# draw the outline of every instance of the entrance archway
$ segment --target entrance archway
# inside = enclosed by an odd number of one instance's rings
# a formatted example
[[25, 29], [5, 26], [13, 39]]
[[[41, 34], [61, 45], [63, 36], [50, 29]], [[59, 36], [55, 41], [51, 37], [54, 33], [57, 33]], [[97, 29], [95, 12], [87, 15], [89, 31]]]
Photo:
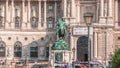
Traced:
[[80, 61], [88, 61], [88, 37], [84, 36], [82, 36], [78, 38], [77, 43], [77, 60]]

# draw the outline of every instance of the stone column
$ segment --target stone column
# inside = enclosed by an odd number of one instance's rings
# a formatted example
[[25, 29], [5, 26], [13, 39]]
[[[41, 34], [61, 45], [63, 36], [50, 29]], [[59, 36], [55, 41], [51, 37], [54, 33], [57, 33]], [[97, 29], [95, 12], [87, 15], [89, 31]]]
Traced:
[[115, 8], [114, 6], [115, 10], [115, 26], [119, 27], [118, 26], [118, 0], [115, 0]]
[[12, 0], [11, 4], [12, 8], [11, 12], [12, 10], [11, 17], [11, 25], [13, 29], [14, 27], [15, 23], [14, 25], [14, 19], [15, 15], [14, 17], [15, 12], [13, 11], [15, 11], [14, 8], [14, 0]]
[[7, 45], [6, 48], [6, 64], [10, 64], [10, 60], [11, 62], [13, 58], [13, 56], [12, 52], [13, 54], [11, 45]]
[[57, 2], [55, 0], [55, 6], [54, 10], [55, 14], [54, 19], [55, 17], [55, 23], [57, 20]]
[[31, 0], [28, 0], [28, 22], [27, 20], [28, 23], [27, 24], [29, 30], [31, 27], [30, 21], [31, 13], [30, 1]]
[[8, 0], [6, 0], [6, 23], [8, 20]]
[[6, 18], [5, 28], [9, 28], [8, 16], [8, 0], [6, 0], [6, 14], [5, 18]]
[[100, 0], [101, 11], [100, 12], [100, 16], [103, 17], [104, 13], [104, 0]]
[[97, 52], [98, 54], [97, 50], [98, 46], [97, 48], [98, 40], [97, 32], [94, 32], [94, 58], [97, 58]]
[[32, 10], [32, 14], [31, 12], [32, 16], [32, 17], [36, 17], [36, 7], [35, 9], [36, 5], [35, 7], [34, 5], [34, 9], [32, 5], [31, 9], [32, 7], [33, 9]]
[[47, 22], [46, 17], [47, 14], [45, 13], [47, 13], [46, 8], [46, 0], [44, 2], [44, 25], [43, 25], [45, 29], [47, 25], [46, 22]]
[[26, 1], [22, 0], [22, 26], [20, 27], [24, 27], [22, 29], [26, 28], [25, 27], [25, 21], [24, 14], [25, 16], [24, 11], [25, 7], [24, 9], [25, 4], [23, 3]]
[[[97, 54], [97, 59], [102, 59], [102, 57], [100, 57], [104, 55], [101, 55], [101, 51], [102, 49], [103, 51], [103, 47], [101, 50], [101, 45], [102, 46], [105, 44], [103, 43], [101, 44], [101, 41], [102, 35], [99, 31], [98, 34], [98, 38], [97, 36], [98, 40], [97, 38], [98, 42], [98, 44], [97, 42], [98, 46], [97, 49], [98, 47]], [[104, 51], [103, 52], [104, 54]]]
[[75, 17], [75, 0], [71, 0], [72, 5], [71, 8], [72, 6], [71, 14], [72, 12], [72, 17]]
[[64, 0], [63, 4], [64, 2], [63, 6], [64, 4], [64, 9], [63, 12], [64, 10], [63, 14], [65, 18], [66, 16], [66, 7], [67, 3], [65, 2], [68, 0]]
[[75, 53], [74, 49], [76, 48], [74, 42], [74, 38], [71, 34], [70, 39], [70, 45], [72, 52], [72, 56], [71, 56], [73, 61], [75, 61]]
[[100, 8], [100, 1], [98, 0], [96, 6], [97, 6], [96, 9], [96, 22], [100, 21], [99, 20], [99, 16], [100, 10], [99, 12]]
[[109, 16], [112, 17], [112, 16], [113, 10], [112, 12], [113, 6], [113, 0], [109, 0]]
[[24, 8], [25, 10], [24, 5], [24, 0], [22, 0], [22, 21], [24, 21]]
[[80, 22], [80, 5], [78, 3], [77, 8], [77, 14], [78, 12], [77, 17], [77, 22]]
[[[105, 55], [104, 56], [105, 65], [107, 65], [107, 62], [108, 58], [107, 60], [108, 54], [108, 50], [107, 52], [108, 46], [108, 38], [107, 40], [108, 36], [108, 32], [106, 30], [104, 33], [105, 37], [104, 35], [105, 43], [104, 41], [105, 50], [104, 48], [105, 53], [104, 51]], [[109, 43], [110, 43], [110, 42], [109, 41]]]
[[39, 1], [39, 17], [38, 28], [39, 30], [41, 27], [41, 1], [37, 0]]

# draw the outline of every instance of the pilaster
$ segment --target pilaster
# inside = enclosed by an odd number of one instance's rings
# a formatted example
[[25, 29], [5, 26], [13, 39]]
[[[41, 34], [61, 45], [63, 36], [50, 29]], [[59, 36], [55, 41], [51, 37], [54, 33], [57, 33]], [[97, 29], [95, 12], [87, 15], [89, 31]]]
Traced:
[[14, 0], [12, 0], [11, 5], [12, 8], [11, 13], [12, 11], [11, 16], [11, 28], [14, 29], [14, 24], [15, 26], [14, 21], [14, 11], [15, 13], [14, 8]]
[[72, 2], [71, 6], [72, 8], [71, 9], [73, 19], [75, 16], [75, 0], [71, 0], [71, 4]]
[[114, 12], [115, 16], [114, 14], [115, 18], [115, 27], [118, 28], [118, 0], [115, 0], [114, 4], [115, 2], [114, 10], [115, 8]]
[[39, 17], [38, 28], [39, 30], [41, 27], [41, 1], [39, 1]]
[[97, 58], [98, 54], [97, 56], [98, 52], [97, 54], [98, 50], [97, 52], [98, 47], [97, 43], [98, 45], [98, 39], [97, 32], [94, 32], [94, 58]]
[[9, 23], [8, 16], [9, 18], [8, 11], [8, 0], [6, 0], [6, 11], [5, 9], [6, 12], [5, 17], [6, 19], [5, 24], [5, 28], [9, 28]]
[[80, 4], [78, 2], [77, 7], [77, 22], [80, 22]]
[[30, 21], [31, 15], [31, 11], [30, 0], [28, 0], [28, 16], [27, 23], [28, 29], [31, 29], [31, 25]]
[[25, 4], [25, 2], [26, 1], [22, 0], [22, 27], [21, 25], [22, 29], [25, 29], [26, 25], [25, 24], [25, 18], [24, 15], [25, 17], [24, 11], [25, 13], [24, 9], [26, 8], [24, 8]]
[[47, 16], [46, 17], [47, 13], [46, 15], [47, 11], [46, 8], [47, 10], [46, 0], [44, 2], [44, 27], [46, 30], [47, 26], [47, 22], [46, 18]]
[[64, 0], [63, 4], [64, 8], [64, 9], [63, 12], [64, 10], [63, 16], [66, 17], [66, 10], [67, 0]]
[[55, 14], [54, 13], [55, 23], [57, 20], [57, 2], [55, 0], [55, 6], [54, 10]]
[[100, 15], [102, 18], [104, 15], [104, 0], [100, 0], [100, 4], [101, 8]]
[[[113, 45], [114, 47], [114, 41], [113, 43], [114, 39], [114, 35], [113, 37], [114, 33], [112, 29], [113, 28], [110, 28], [108, 29], [106, 35], [107, 33], [106, 37], [107, 35], [106, 39], [107, 37], [106, 41], [107, 45], [107, 59], [111, 59], [110, 58], [111, 56], [110, 55], [114, 50]], [[110, 38], [110, 39], [109, 40], [109, 38]], [[108, 61], [109, 61], [110, 60], [108, 60]]]
[[105, 44], [104, 41], [105, 43], [104, 39], [105, 41], [104, 37], [104, 33], [100, 32], [98, 34], [98, 51], [97, 49], [98, 53], [97, 56], [99, 57], [96, 59], [102, 60], [103, 60], [103, 59], [105, 52], [104, 48]]
[[113, 9], [113, 0], [109, 0], [109, 15], [108, 13], [109, 17], [112, 17]]

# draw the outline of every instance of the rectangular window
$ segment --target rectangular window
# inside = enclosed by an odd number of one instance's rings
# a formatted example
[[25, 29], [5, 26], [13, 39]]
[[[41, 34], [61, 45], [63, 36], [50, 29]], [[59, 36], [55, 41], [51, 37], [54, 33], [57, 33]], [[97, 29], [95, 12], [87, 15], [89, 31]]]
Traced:
[[30, 47], [30, 57], [38, 57], [38, 47]]

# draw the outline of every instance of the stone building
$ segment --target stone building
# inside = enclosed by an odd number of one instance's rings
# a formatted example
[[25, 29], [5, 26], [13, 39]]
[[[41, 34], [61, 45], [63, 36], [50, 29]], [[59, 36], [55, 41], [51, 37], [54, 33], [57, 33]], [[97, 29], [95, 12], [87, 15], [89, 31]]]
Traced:
[[84, 16], [84, 13], [89, 12], [93, 13], [94, 18], [93, 19], [92, 25], [90, 28], [91, 49], [91, 60], [99, 61], [101, 64], [106, 65], [108, 61], [110, 61], [111, 56], [114, 52], [117, 47], [119, 47], [120, 41], [120, 26], [120, 13], [119, 15], [120, 7], [120, 1], [118, 0], [0, 0], [0, 60], [5, 63], [8, 62], [18, 62], [22, 60], [35, 61], [33, 62], [43, 61], [47, 61], [49, 57], [49, 43], [50, 41], [54, 42], [57, 38], [56, 33], [56, 28], [57, 20], [61, 17], [65, 19], [68, 27], [68, 33], [66, 39], [67, 42], [69, 42], [71, 49], [70, 48], [71, 53], [70, 53], [69, 57], [71, 61], [87, 61], [88, 56], [87, 45], [87, 38], [88, 40], [87, 33], [86, 24], [85, 24], [83, 16]]

